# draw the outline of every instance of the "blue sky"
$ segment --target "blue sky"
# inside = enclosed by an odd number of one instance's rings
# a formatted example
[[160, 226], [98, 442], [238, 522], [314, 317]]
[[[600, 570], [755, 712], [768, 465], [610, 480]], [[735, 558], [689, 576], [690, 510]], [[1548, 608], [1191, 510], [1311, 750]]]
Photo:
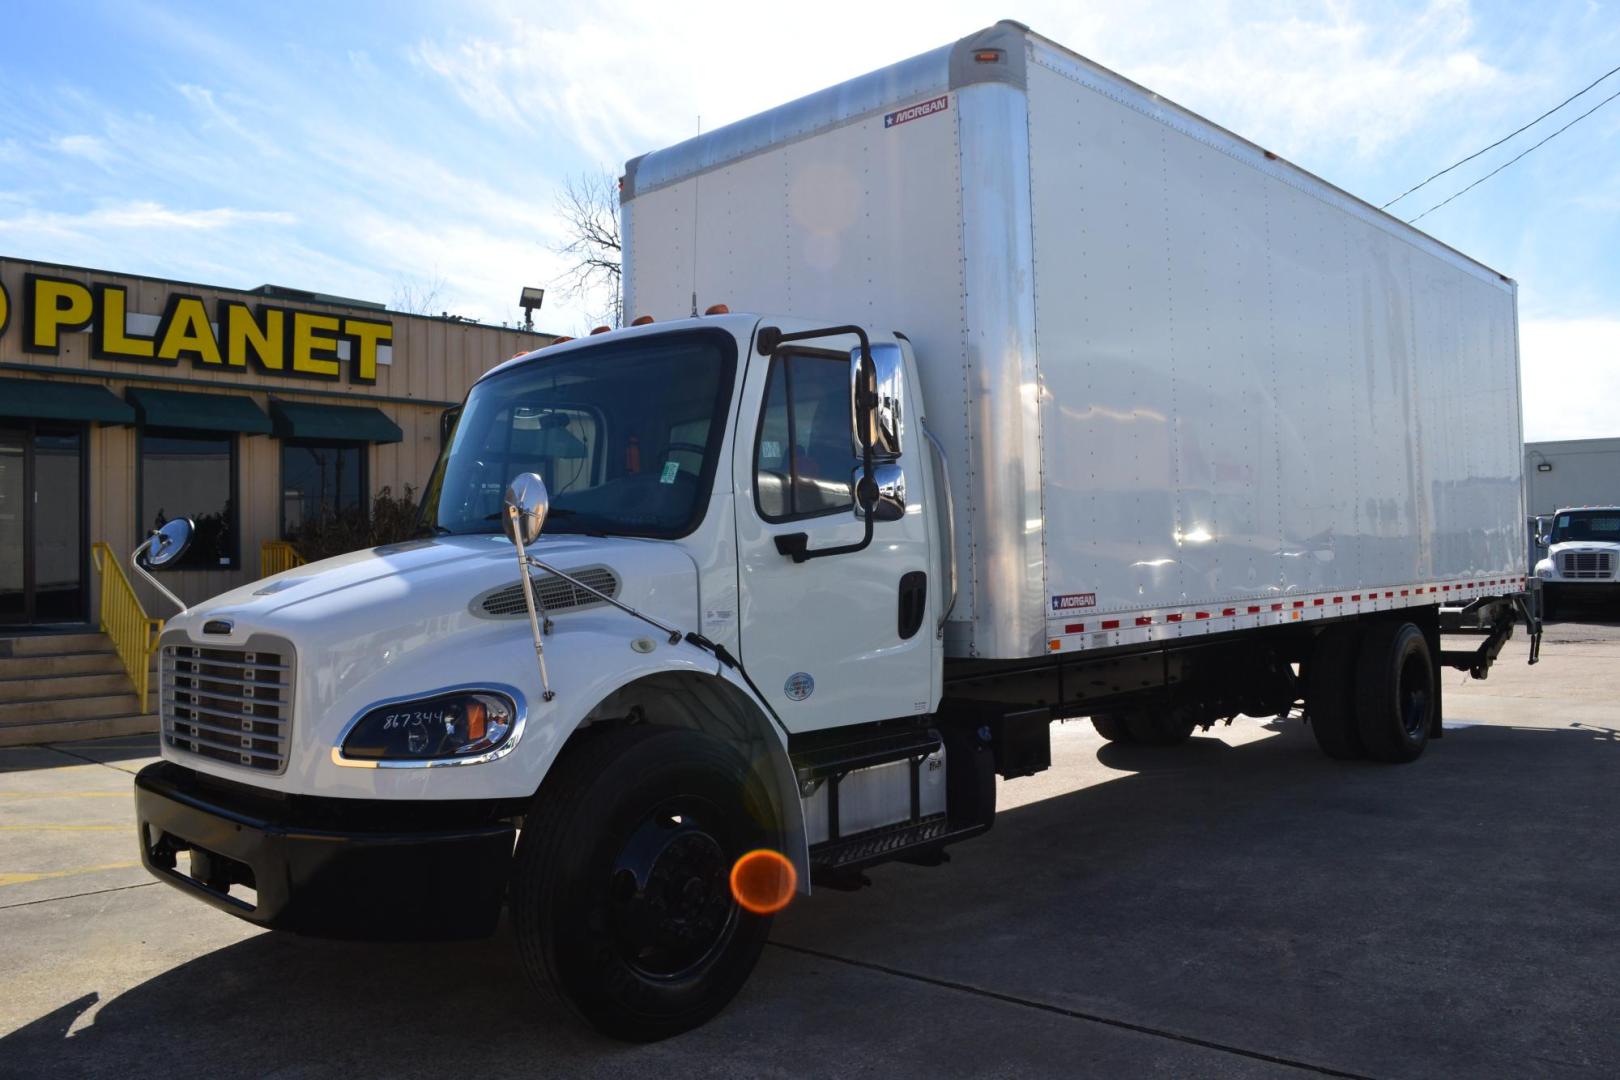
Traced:
[[[247, 287], [269, 282], [384, 301], [439, 284], [438, 308], [495, 322], [518, 319], [515, 299], [522, 284], [553, 286], [538, 322], [559, 332], [579, 332], [600, 299], [561, 297], [556, 190], [570, 175], [617, 170], [628, 157], [705, 130], [953, 39], [1005, 15], [1019, 20], [1376, 203], [1499, 137], [1620, 63], [1620, 0], [1526, 3], [1066, 3], [1031, 0], [1015, 7], [977, 3], [763, 5], [647, 2], [154, 4], [0, 1], [8, 31], [0, 43], [0, 254]], [[1420, 223], [1434, 235], [1519, 280], [1527, 438], [1620, 435], [1620, 100]], [[1396, 206], [1409, 217], [1449, 195], [1620, 86], [1618, 74], [1572, 108]]]

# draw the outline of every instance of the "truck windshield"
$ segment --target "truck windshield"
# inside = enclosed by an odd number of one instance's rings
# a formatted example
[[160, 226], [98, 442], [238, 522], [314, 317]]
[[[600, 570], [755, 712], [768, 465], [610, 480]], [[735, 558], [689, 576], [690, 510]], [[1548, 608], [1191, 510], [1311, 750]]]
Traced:
[[1560, 513], [1556, 517], [1552, 539], [1554, 543], [1592, 541], [1620, 542], [1620, 510], [1605, 510]]
[[712, 486], [729, 403], [736, 352], [732, 335], [716, 329], [639, 337], [539, 357], [475, 384], [424, 495], [423, 517], [440, 535], [499, 532], [506, 486], [520, 473], [535, 472], [545, 481], [552, 501], [545, 532], [609, 534], [669, 538], [687, 535], [701, 520]]

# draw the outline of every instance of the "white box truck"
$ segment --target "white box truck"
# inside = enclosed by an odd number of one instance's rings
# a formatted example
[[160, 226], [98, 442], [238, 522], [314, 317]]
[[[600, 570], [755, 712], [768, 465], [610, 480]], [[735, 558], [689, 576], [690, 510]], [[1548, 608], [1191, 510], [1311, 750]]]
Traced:
[[1579, 606], [1590, 612], [1620, 604], [1620, 437], [1526, 443], [1525, 472], [1530, 514], [1535, 516], [1536, 559], [1532, 570], [1540, 585], [1543, 613], [1551, 619]]
[[[850, 887], [883, 860], [940, 863], [943, 848], [991, 827], [997, 780], [1046, 768], [1053, 719], [1089, 716], [1107, 739], [1170, 747], [1213, 722], [1302, 711], [1327, 754], [1408, 762], [1442, 731], [1441, 668], [1485, 671], [1527, 606], [1514, 283], [1265, 151], [1011, 22], [628, 164], [622, 185], [625, 309], [636, 323], [511, 360], [473, 386], [425, 494], [423, 538], [293, 569], [171, 618], [161, 638], [163, 758], [136, 781], [141, 855], [155, 875], [264, 927], [346, 936], [487, 934], [506, 903], [529, 976], [601, 1030], [628, 1039], [658, 1038], [701, 1023], [735, 994], [753, 967], [775, 911], [814, 882]], [[160, 567], [185, 538], [181, 524], [139, 557]], [[1441, 629], [1477, 635], [1477, 648], [1442, 649]]]

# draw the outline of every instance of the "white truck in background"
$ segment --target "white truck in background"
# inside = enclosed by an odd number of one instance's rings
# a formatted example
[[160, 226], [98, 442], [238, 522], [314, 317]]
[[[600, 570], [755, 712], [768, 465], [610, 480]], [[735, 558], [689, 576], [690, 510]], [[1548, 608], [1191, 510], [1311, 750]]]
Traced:
[[[505, 903], [531, 979], [610, 1035], [651, 1040], [700, 1024], [735, 995], [754, 965], [776, 910], [814, 882], [848, 888], [884, 860], [939, 863], [943, 847], [991, 828], [997, 781], [1046, 768], [1052, 720], [1089, 715], [1105, 738], [1169, 747], [1219, 720], [1303, 711], [1330, 756], [1408, 762], [1442, 731], [1442, 667], [1486, 671], [1526, 605], [1514, 283], [1282, 160], [1012, 22], [1006, 24], [629, 163], [622, 185], [625, 309], [638, 325], [551, 346], [498, 367], [473, 386], [425, 494], [423, 539], [304, 566], [218, 597], [169, 621], [161, 640], [163, 758], [136, 780], [141, 855], [154, 874], [224, 910], [264, 926], [339, 936], [467, 937], [490, 932]], [[180, 526], [141, 556], [161, 566], [185, 540]], [[1441, 631], [1477, 635], [1476, 649], [1443, 649]]]
[[1614, 606], [1620, 598], [1620, 505], [1565, 507], [1537, 520], [1538, 542], [1547, 552], [1533, 570], [1540, 585], [1543, 613], [1548, 619], [1565, 615], [1574, 604]]

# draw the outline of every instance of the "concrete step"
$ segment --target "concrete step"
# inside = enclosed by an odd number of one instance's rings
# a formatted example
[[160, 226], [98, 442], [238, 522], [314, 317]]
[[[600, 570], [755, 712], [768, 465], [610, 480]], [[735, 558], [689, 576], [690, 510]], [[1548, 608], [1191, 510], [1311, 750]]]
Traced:
[[103, 674], [123, 671], [122, 664], [114, 651], [30, 655], [15, 657], [0, 657], [0, 680], [80, 674]]
[[128, 693], [132, 690], [131, 681], [120, 666], [115, 671], [100, 673], [74, 673], [4, 679], [0, 679], [0, 704], [28, 701], [52, 700]]
[[84, 720], [123, 715], [139, 715], [142, 707], [134, 692], [127, 692], [42, 700], [0, 702], [0, 727], [74, 720]]
[[94, 739], [136, 734], [148, 734], [158, 731], [159, 720], [155, 714], [133, 714], [114, 716], [21, 724], [8, 727], [0, 726], [0, 747], [6, 747]]
[[20, 635], [0, 638], [0, 657], [13, 657], [83, 653], [114, 652], [114, 647], [109, 636], [96, 632], [77, 633]]

